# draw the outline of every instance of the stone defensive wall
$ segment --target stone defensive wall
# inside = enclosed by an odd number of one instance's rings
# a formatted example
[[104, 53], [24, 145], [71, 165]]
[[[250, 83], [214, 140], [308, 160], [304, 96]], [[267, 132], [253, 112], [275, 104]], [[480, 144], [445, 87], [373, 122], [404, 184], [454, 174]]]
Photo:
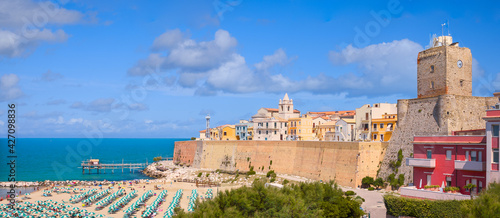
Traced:
[[369, 176], [375, 178], [388, 146], [388, 142], [341, 142], [307, 141], [183, 141], [175, 143], [174, 154], [174, 161], [189, 165], [198, 168], [218, 169], [232, 171], [249, 171], [252, 165], [255, 171], [265, 173], [272, 170], [280, 174], [296, 175], [316, 180], [334, 180], [340, 185], [354, 187], [361, 185], [362, 177]]

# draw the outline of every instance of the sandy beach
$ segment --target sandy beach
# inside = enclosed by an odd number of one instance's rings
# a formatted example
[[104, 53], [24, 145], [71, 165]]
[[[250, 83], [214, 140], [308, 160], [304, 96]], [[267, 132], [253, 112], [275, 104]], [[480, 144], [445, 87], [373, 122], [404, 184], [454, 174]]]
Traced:
[[[39, 201], [43, 201], [50, 200], [80, 208], [97, 214], [101, 214], [107, 217], [122, 217], [125, 215], [124, 211], [134, 202], [147, 191], [151, 190], [154, 194], [145, 203], [133, 217], [139, 217], [144, 212], [146, 207], [152, 203], [163, 190], [167, 190], [167, 194], [163, 203], [158, 208], [158, 214], [154, 217], [162, 217], [170, 204], [175, 194], [179, 189], [183, 189], [183, 194], [179, 202], [180, 207], [187, 211], [189, 199], [187, 198], [190, 196], [193, 189], [197, 189], [198, 195], [199, 195], [198, 199], [202, 200], [201, 195], [205, 200], [205, 194], [209, 189], [213, 189], [213, 196], [215, 197], [218, 191], [222, 191], [233, 188], [239, 187], [239, 185], [226, 185], [219, 187], [196, 187], [195, 183], [177, 182], [168, 182], [162, 179], [155, 180], [143, 181], [136, 183], [115, 183], [114, 185], [88, 186], [81, 185], [71, 186], [69, 190], [73, 190], [76, 188], [81, 191], [77, 193], [57, 193], [56, 190], [61, 190], [62, 186], [47, 187], [31, 193], [29, 196], [23, 194], [23, 195], [17, 199], [26, 202], [30, 202], [35, 204]], [[111, 190], [107, 197], [121, 188], [123, 188], [126, 193], [130, 193], [133, 189], [137, 191], [137, 197], [133, 198], [126, 206], [113, 214], [108, 213], [108, 208], [115, 202], [123, 196], [116, 199], [110, 204], [105, 207], [101, 210], [96, 210], [96, 205], [94, 204], [100, 200], [94, 202], [89, 206], [83, 206], [82, 202], [76, 203], [69, 203], [70, 198], [83, 192], [93, 189], [97, 189], [96, 194], [106, 189]], [[51, 196], [43, 196], [45, 192], [51, 190]], [[8, 203], [5, 199], [0, 203], [4, 204]], [[160, 186], [159, 189], [154, 187]]]
[[[240, 187], [243, 186], [250, 186], [255, 179], [265, 177], [265, 173], [259, 173], [249, 176], [245, 174], [234, 174], [223, 173], [209, 169], [199, 169], [190, 167], [174, 165], [171, 161], [162, 161], [149, 165], [144, 172], [148, 175], [158, 177], [158, 179], [147, 179], [127, 181], [56, 181], [34, 182], [18, 182], [17, 186], [36, 186], [40, 189], [27, 195], [23, 194], [17, 198], [23, 206], [27, 205], [33, 207], [44, 204], [60, 206], [61, 202], [63, 206], [68, 205], [71, 210], [85, 210], [89, 213], [94, 213], [103, 217], [124, 217], [126, 210], [143, 196], [146, 192], [150, 191], [154, 194], [145, 201], [138, 208], [132, 217], [139, 217], [145, 212], [147, 207], [153, 204], [162, 191], [166, 190], [167, 193], [162, 202], [157, 208], [155, 217], [163, 217], [178, 190], [182, 190], [182, 195], [179, 199], [178, 206], [187, 212], [192, 191], [196, 189], [199, 201], [207, 200], [207, 191], [211, 190], [213, 198], [217, 196], [218, 192]], [[124, 205], [125, 206], [114, 213], [109, 213], [110, 206], [117, 202], [122, 198], [134, 190], [137, 191], [135, 197]], [[96, 203], [115, 193], [122, 188], [122, 196], [111, 199], [108, 204], [98, 211]], [[279, 175], [276, 179], [276, 183], [280, 183], [285, 179], [294, 182], [301, 182], [308, 181], [308, 179], [290, 175]], [[76, 196], [80, 195], [89, 191], [93, 192], [76, 203], [70, 201]], [[0, 196], [4, 199], [0, 203], [6, 213], [6, 204], [8, 203], [4, 196]], [[86, 199], [96, 199], [89, 204], [84, 204]], [[0, 186], [6, 186], [10, 184], [3, 182]], [[99, 193], [105, 193], [102, 197], [98, 199]], [[54, 213], [49, 211], [45, 214], [51, 215]], [[198, 187], [194, 180], [198, 181]], [[212, 185], [210, 188], [208, 182]]]

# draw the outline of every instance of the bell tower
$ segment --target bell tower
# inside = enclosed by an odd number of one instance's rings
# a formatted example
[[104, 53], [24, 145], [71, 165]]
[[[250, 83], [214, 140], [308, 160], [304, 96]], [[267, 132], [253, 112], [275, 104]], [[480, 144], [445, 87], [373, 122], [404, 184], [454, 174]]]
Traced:
[[293, 104], [293, 100], [289, 99], [287, 93], [286, 93], [283, 99], [280, 99], [279, 104], [279, 109], [278, 107], [279, 113], [279, 117], [284, 118], [282, 119], [287, 119], [293, 116], [293, 110], [294, 112]]
[[472, 57], [470, 48], [460, 47], [458, 42], [452, 42], [452, 36], [442, 36], [438, 37], [434, 37], [429, 49], [419, 52], [417, 62], [417, 78], [418, 98], [422, 98], [433, 97], [441, 95], [448, 94], [467, 96], [472, 96]]

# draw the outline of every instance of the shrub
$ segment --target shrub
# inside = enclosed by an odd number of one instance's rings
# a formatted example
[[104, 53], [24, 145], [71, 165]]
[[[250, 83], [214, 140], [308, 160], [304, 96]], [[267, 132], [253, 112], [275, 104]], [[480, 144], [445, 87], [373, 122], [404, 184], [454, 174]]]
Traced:
[[206, 177], [209, 177], [210, 173], [208, 173], [207, 172]]
[[284, 179], [282, 183], [282, 185], [285, 185], [289, 183], [290, 182], [286, 179]]
[[349, 190], [350, 191], [346, 191], [345, 194], [347, 196], [352, 196], [357, 194], [353, 191]]
[[426, 185], [425, 184], [424, 189], [434, 188], [438, 188], [441, 186], [437, 185]]
[[160, 156], [158, 157], [154, 157], [153, 160], [155, 162], [163, 160], [162, 159], [162, 157]]
[[449, 187], [445, 187], [444, 191], [448, 192], [453, 191], [460, 191], [460, 188], [459, 187], [447, 186]]
[[272, 165], [272, 160], [270, 160], [270, 165]]
[[402, 197], [391, 195], [384, 195], [384, 203], [387, 210], [387, 214], [398, 217], [398, 216], [421, 217], [458, 217], [465, 217], [468, 211], [461, 208], [467, 208], [472, 204], [471, 200], [463, 200], [459, 201], [455, 200], [425, 200]]
[[202, 172], [200, 172], [197, 177], [201, 177], [202, 176]]
[[369, 186], [368, 191], [372, 191], [376, 189], [374, 187], [370, 187]]
[[472, 189], [476, 187], [477, 186], [471, 183], [468, 184], [462, 187], [467, 190], [468, 190]]
[[274, 183], [276, 179], [275, 178], [271, 178], [270, 180], [271, 184], [273, 181]]
[[272, 177], [276, 177], [276, 175], [274, 171], [275, 170], [270, 170], [272, 171], [268, 171], [266, 175], [266, 177], [269, 177], [267, 178]]

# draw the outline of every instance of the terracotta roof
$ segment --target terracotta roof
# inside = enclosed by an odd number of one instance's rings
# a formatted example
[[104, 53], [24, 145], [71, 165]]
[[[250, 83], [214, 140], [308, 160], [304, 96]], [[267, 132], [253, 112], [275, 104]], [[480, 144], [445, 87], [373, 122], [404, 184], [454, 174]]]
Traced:
[[205, 132], [207, 131], [205, 130], [201, 130], [203, 131], [199, 131], [200, 133]]
[[351, 114], [349, 113], [355, 114], [355, 110], [345, 110], [343, 111], [331, 111], [315, 112], [309, 112], [307, 113], [314, 114], [323, 114], [327, 115], [342, 114]]
[[[280, 109], [270, 108], [263, 108], [271, 112], [278, 112], [279, 110]], [[294, 109], [294, 113], [300, 113], [300, 111], [296, 109]]]

